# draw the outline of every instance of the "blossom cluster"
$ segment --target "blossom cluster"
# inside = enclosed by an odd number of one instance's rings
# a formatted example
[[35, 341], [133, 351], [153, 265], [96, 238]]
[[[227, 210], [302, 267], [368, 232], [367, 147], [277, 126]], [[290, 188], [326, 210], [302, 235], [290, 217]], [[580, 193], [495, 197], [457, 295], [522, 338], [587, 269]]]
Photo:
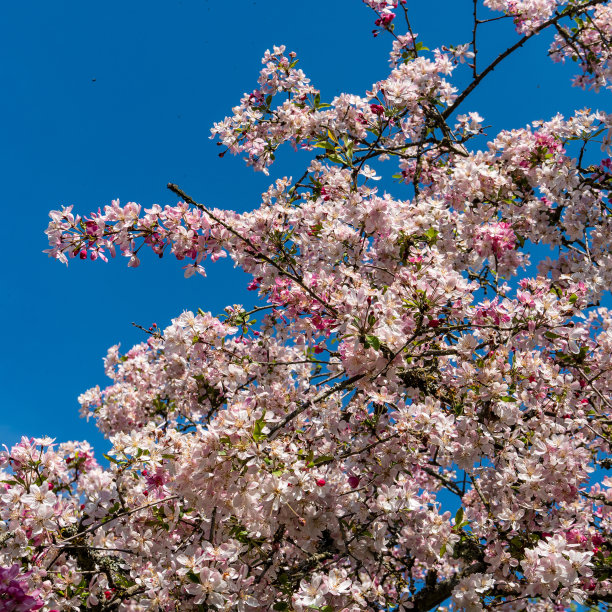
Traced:
[[556, 61], [562, 61], [567, 58], [579, 63], [582, 73], [575, 78], [574, 84], [583, 88], [591, 88], [597, 91], [603, 87], [610, 89], [612, 81], [612, 54], [609, 43], [612, 32], [612, 8], [607, 4], [599, 4], [587, 18], [580, 16], [576, 17], [572, 26], [560, 28], [551, 48], [551, 57]]

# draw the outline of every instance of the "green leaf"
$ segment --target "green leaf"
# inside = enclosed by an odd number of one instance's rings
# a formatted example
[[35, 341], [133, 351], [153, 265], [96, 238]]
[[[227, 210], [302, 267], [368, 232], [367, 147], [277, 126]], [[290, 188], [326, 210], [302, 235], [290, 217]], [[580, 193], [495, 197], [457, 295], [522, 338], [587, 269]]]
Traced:
[[319, 465], [333, 461], [334, 457], [335, 456], [329, 455], [323, 455], [319, 457], [316, 457], [318, 458], [312, 460], [308, 465], [310, 467], [318, 466]]
[[366, 336], [366, 340], [369, 345], [376, 350], [379, 350], [381, 345], [380, 340], [375, 336], [370, 334]]
[[439, 554], [440, 558], [441, 556], [442, 558], [445, 553], [447, 548], [446, 542], [441, 548]]
[[118, 464], [122, 463], [120, 461], [111, 456], [107, 454], [103, 453], [102, 456], [110, 462], [113, 463]]
[[516, 402], [517, 400], [516, 398], [509, 396], [503, 396], [505, 397], [500, 397], [499, 399], [504, 402]]
[[428, 242], [431, 244], [436, 243], [439, 232], [434, 228], [429, 228], [424, 234]]
[[192, 571], [194, 570], [189, 570], [186, 575], [189, 579], [191, 582], [199, 584], [201, 582], [199, 576]]
[[252, 435], [253, 439], [257, 442], [265, 438], [266, 434], [262, 432], [265, 427], [265, 422], [263, 417], [255, 422]]
[[575, 304], [578, 299], [578, 296], [575, 294], [571, 294], [569, 298], [569, 301], [571, 305]]
[[455, 526], [459, 525], [463, 522], [464, 512], [463, 508], [461, 507], [460, 507], [457, 512], [455, 516]]
[[329, 160], [335, 163], [345, 164], [345, 162], [340, 156], [335, 154], [332, 154], [328, 156], [328, 158]]
[[352, 141], [351, 140], [346, 149], [346, 153], [347, 159], [351, 162], [353, 158], [354, 152], [354, 142]]

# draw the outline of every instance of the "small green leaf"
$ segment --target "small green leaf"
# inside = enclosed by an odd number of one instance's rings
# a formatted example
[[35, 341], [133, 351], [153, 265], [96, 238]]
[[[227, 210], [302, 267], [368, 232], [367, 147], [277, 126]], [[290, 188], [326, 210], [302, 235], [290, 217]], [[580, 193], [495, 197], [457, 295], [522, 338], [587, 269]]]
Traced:
[[194, 570], [189, 570], [186, 575], [189, 579], [191, 582], [199, 584], [201, 582], [199, 576], [192, 571]]
[[375, 336], [370, 334], [366, 336], [366, 340], [369, 345], [376, 350], [379, 350], [381, 345], [380, 340]]
[[335, 154], [332, 154], [328, 156], [328, 159], [332, 162], [341, 164], [345, 164], [345, 161], [339, 156]]
[[263, 418], [260, 418], [255, 422], [252, 435], [253, 439], [257, 442], [265, 438], [265, 434], [263, 432], [265, 425]]
[[439, 232], [434, 228], [429, 228], [424, 234], [428, 242], [431, 244], [436, 242]]
[[324, 455], [319, 457], [318, 457], [309, 463], [309, 467], [312, 467], [331, 462], [334, 458], [334, 456], [330, 455]]
[[113, 463], [118, 464], [122, 463], [120, 461], [111, 456], [107, 454], [103, 453], [102, 456], [110, 462]]
[[461, 507], [460, 507], [457, 512], [455, 516], [455, 526], [459, 525], [463, 522], [464, 512], [463, 508]]

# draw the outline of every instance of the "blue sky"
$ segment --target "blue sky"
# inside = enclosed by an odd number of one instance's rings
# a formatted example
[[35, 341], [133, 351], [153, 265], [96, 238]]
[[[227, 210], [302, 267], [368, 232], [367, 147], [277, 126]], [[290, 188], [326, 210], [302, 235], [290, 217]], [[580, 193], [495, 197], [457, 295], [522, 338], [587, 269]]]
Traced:
[[[5, 93], [0, 100], [0, 152], [4, 221], [0, 246], [3, 288], [0, 299], [3, 327], [0, 378], [3, 394], [0, 442], [10, 445], [24, 435], [50, 435], [60, 440], [89, 439], [99, 451], [107, 446], [92, 424], [78, 418], [77, 395], [95, 384], [106, 385], [101, 361], [108, 347], [120, 341], [125, 351], [144, 337], [131, 323], [166, 325], [184, 309], [221, 312], [226, 304], [253, 302], [254, 295], [245, 290], [246, 278], [226, 260], [208, 266], [208, 278], [183, 279], [180, 262], [144, 256], [140, 269], [127, 269], [125, 260], [89, 263], [73, 260], [68, 268], [43, 255], [48, 210], [71, 204], [83, 215], [117, 198], [147, 205], [177, 202], [164, 186], [171, 180], [199, 200], [213, 206], [244, 210], [257, 208], [260, 195], [275, 176], [301, 174], [304, 157], [285, 149], [269, 178], [252, 172], [237, 158], [218, 159], [218, 149], [208, 137], [211, 124], [229, 114], [243, 92], [254, 89], [263, 51], [277, 43], [297, 52], [302, 67], [326, 100], [343, 91], [360, 94], [388, 74], [389, 37], [370, 35], [374, 14], [358, 0], [319, 0], [307, 3], [249, 0], [225, 3], [202, 0], [109, 0], [103, 3], [35, 0], [0, 3], [0, 73]], [[587, 106], [610, 111], [610, 94], [593, 95], [569, 88], [569, 68], [553, 64], [544, 56], [550, 39], [543, 34], [494, 71], [461, 110], [478, 110], [493, 129], [520, 127], [529, 121]], [[428, 47], [469, 42], [471, 0], [442, 0], [431, 4], [409, 0], [414, 29]], [[483, 42], [483, 56], [492, 58], [515, 38], [508, 24], [491, 24]], [[402, 187], [396, 187], [395, 196], [402, 198]]]

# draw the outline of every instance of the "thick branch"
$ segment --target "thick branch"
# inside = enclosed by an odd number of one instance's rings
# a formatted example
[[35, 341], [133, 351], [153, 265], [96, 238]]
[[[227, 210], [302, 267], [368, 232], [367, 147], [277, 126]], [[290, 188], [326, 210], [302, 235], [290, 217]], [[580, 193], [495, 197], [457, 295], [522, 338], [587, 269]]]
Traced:
[[453, 590], [462, 578], [469, 576], [476, 573], [483, 572], [488, 568], [487, 564], [479, 561], [451, 578], [435, 584], [431, 586], [426, 586], [413, 597], [414, 612], [426, 612], [440, 605], [451, 596]]

